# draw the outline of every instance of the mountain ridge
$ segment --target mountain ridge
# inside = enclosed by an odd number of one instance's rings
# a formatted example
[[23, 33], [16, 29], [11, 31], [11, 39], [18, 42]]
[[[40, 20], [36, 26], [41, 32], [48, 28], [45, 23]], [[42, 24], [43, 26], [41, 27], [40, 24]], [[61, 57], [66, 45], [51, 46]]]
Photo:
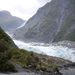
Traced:
[[0, 11], [0, 25], [4, 31], [5, 29], [6, 32], [10, 32], [11, 33], [18, 27], [23, 23], [26, 22], [20, 18], [16, 17], [17, 16], [12, 16], [11, 13], [5, 10], [1, 10], [3, 11]]
[[[43, 42], [47, 43], [52, 42], [65, 41], [63, 40], [75, 41], [74, 37], [75, 38], [74, 34], [75, 30], [75, 24], [74, 26], [75, 22], [74, 23], [75, 19], [75, 16], [74, 18], [75, 12], [74, 14], [75, 10], [75, 4], [74, 6], [75, 1], [73, 0], [65, 0], [67, 1], [63, 0], [52, 0], [52, 1], [44, 6], [45, 7], [40, 8], [34, 16], [28, 20], [28, 21], [25, 25], [24, 27], [20, 28], [20, 29], [15, 31], [15, 33], [14, 37], [17, 39], [24, 40], [22, 41], [27, 41], [32, 42], [30, 41], [35, 42]], [[19, 36], [18, 33], [21, 33]]]

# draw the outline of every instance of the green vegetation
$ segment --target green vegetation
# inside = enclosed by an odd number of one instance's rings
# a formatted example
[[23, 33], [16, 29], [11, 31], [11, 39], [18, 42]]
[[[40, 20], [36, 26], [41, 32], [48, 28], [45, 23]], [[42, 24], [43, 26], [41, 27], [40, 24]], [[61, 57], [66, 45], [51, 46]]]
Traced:
[[7, 47], [11, 49], [11, 48], [15, 48], [16, 46], [9, 36], [0, 28], [0, 41], [4, 43]]
[[57, 69], [58, 67], [57, 63], [56, 65], [56, 61], [53, 57], [53, 60], [52, 58], [48, 58], [46, 55], [46, 57], [42, 55], [31, 52], [29, 52], [25, 50], [20, 50], [14, 49], [13, 51], [12, 49], [11, 55], [12, 53], [12, 57], [11, 61], [13, 61], [13, 63], [21, 65], [23, 68], [31, 69], [32, 70], [36, 70], [41, 71], [39, 70], [46, 71], [54, 71], [56, 67]]
[[5, 72], [12, 71], [16, 71], [14, 66], [12, 65], [10, 61], [11, 57], [12, 57], [10, 53], [12, 48], [17, 48], [13, 42], [9, 37], [10, 36], [6, 36], [8, 35], [0, 28], [0, 72]]

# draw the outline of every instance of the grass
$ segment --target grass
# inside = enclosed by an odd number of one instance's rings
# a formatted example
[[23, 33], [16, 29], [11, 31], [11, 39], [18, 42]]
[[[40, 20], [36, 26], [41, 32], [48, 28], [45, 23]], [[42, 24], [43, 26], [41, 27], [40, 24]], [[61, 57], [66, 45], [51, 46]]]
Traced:
[[[19, 50], [21, 49], [17, 50], [19, 49], [15, 49], [11, 51], [12, 57], [11, 61], [15, 64], [19, 64], [20, 65], [24, 68], [30, 69], [33, 70], [39, 70], [40, 72], [40, 70], [44, 71], [53, 70], [57, 67], [58, 69], [58, 65], [56, 64], [55, 63], [55, 61], [51, 59], [43, 58], [43, 56], [41, 56], [38, 54], [31, 52], [29, 52], [25, 50]], [[41, 57], [42, 57], [42, 58], [41, 59]], [[54, 62], [54, 63], [53, 63], [53, 62]]]

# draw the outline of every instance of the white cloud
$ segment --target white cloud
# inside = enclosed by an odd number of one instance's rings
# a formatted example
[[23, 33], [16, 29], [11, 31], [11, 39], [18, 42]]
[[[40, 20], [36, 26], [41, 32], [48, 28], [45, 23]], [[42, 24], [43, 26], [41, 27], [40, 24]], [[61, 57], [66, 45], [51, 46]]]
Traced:
[[50, 0], [36, 0], [42, 3], [46, 3], [52, 1]]
[[[47, 2], [41, 3], [40, 1], [37, 0], [0, 0], [0, 10], [8, 10], [9, 12], [11, 12], [12, 15], [17, 16], [23, 19], [29, 19], [32, 15], [35, 14], [38, 8], [44, 5]], [[41, 4], [40, 3], [41, 3]]]

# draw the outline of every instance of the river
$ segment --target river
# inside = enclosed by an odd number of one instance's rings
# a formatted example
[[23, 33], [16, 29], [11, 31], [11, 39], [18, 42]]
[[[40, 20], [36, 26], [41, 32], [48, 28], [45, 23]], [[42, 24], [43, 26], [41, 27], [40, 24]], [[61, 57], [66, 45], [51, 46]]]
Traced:
[[61, 46], [57, 45], [58, 46], [46, 44], [40, 43], [27, 43], [17, 40], [13, 40], [16, 45], [21, 49], [25, 49], [29, 51], [31, 51], [42, 54], [46, 54], [46, 55], [58, 57], [63, 58], [69, 60], [73, 62], [75, 62], [75, 49], [73, 48], [69, 48], [65, 46], [63, 46], [59, 45]]

